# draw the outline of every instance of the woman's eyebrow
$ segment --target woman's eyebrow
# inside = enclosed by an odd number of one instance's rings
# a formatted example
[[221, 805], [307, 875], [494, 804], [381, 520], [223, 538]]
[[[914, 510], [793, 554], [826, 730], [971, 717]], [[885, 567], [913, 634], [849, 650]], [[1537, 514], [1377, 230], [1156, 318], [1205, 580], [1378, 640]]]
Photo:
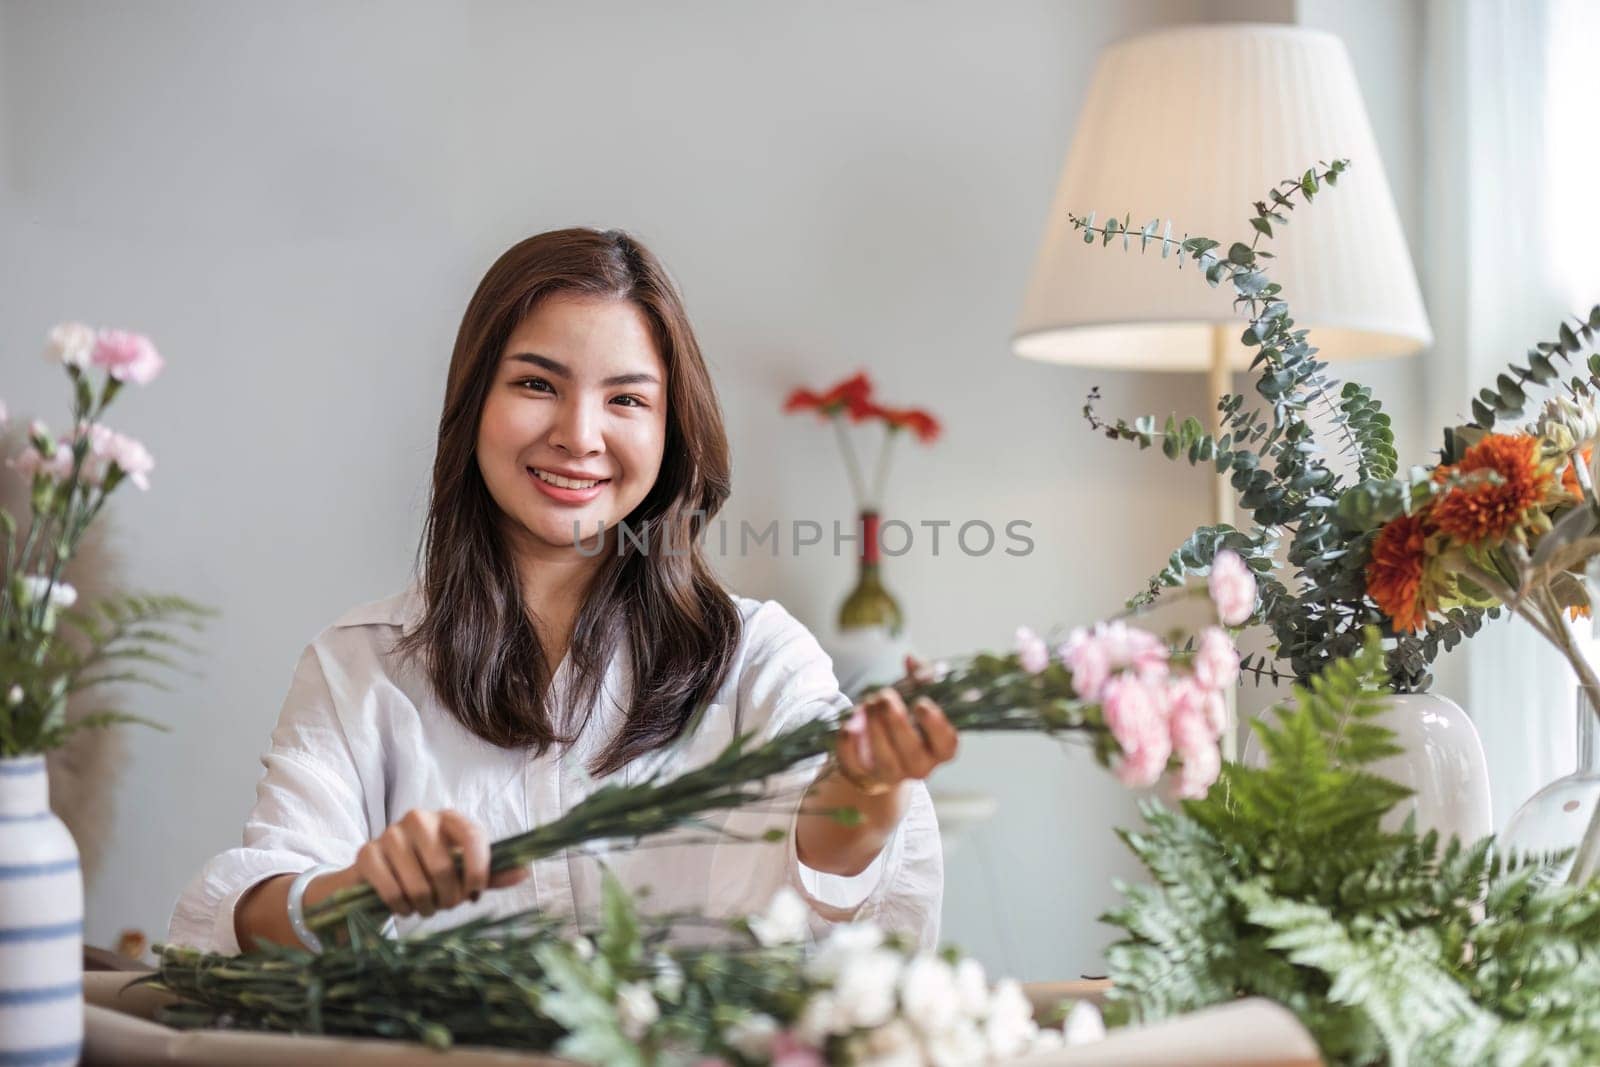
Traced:
[[[533, 353], [517, 353], [509, 356], [509, 360], [531, 363], [559, 377], [570, 379], [572, 375], [569, 367], [553, 358]], [[651, 373], [637, 372], [608, 377], [600, 384], [608, 386], [639, 384], [660, 384], [659, 379]]]

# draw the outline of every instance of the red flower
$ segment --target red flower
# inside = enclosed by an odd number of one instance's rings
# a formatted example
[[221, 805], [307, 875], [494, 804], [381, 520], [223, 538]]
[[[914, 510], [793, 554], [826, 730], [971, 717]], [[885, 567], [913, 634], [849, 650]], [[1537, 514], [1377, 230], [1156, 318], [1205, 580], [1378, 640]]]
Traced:
[[874, 406], [873, 414], [884, 419], [891, 430], [909, 429], [925, 444], [934, 442], [941, 433], [942, 427], [935, 417], [923, 410], [914, 408], [898, 409], [878, 407]]
[[865, 373], [857, 373], [819, 394], [805, 389], [795, 389], [786, 400], [783, 409], [785, 413], [804, 411], [813, 411], [830, 418], [842, 413], [848, 414], [853, 421], [859, 422], [870, 416], [875, 410], [870, 401], [872, 385]]

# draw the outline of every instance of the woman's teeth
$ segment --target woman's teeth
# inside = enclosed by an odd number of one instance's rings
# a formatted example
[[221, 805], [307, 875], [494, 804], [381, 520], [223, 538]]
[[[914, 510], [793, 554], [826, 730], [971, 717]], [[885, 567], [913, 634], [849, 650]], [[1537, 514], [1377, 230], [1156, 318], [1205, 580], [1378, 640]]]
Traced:
[[572, 489], [586, 489], [601, 484], [601, 480], [575, 480], [552, 474], [533, 468], [533, 472], [540, 480], [557, 487]]

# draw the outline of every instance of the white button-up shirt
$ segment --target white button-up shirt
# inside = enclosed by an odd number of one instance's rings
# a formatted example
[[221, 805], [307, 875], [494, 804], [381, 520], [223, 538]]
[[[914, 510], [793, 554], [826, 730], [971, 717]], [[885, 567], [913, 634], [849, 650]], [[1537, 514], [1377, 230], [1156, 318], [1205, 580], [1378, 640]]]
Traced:
[[[455, 809], [481, 824], [493, 841], [550, 823], [607, 781], [633, 782], [657, 770], [671, 777], [708, 763], [742, 729], [759, 742], [816, 716], [836, 713], [850, 706], [819, 643], [777, 602], [733, 596], [744, 623], [733, 667], [693, 733], [597, 781], [585, 769], [617, 728], [630, 701], [631, 675], [626, 655], [612, 655], [597, 706], [575, 744], [538, 754], [495, 746], [469, 732], [440, 704], [420, 664], [390, 655], [392, 643], [421, 617], [422, 597], [414, 583], [404, 593], [351, 610], [304, 649], [279, 717], [240, 846], [213, 857], [183, 892], [172, 915], [167, 941], [226, 954], [238, 953], [233, 914], [241, 894], [264, 879], [326, 863], [352, 865], [359, 848], [412, 809]], [[798, 861], [794, 831], [800, 800], [823, 763], [818, 756], [770, 782], [769, 801], [707, 817], [726, 834], [709, 839], [705, 829], [557, 854], [533, 863], [531, 879], [430, 917], [399, 917], [392, 928], [400, 935], [533, 908], [590, 922], [598, 916], [602, 861], [630, 891], [649, 889], [640, 906], [646, 911], [730, 918], [759, 913], [781, 886], [792, 886], [808, 902], [817, 936], [834, 922], [870, 919], [930, 949], [937, 943], [943, 887], [942, 851], [927, 787], [915, 782], [907, 813], [878, 857], [862, 874], [847, 878], [814, 871]], [[552, 681], [553, 692], [565, 694], [569, 671], [564, 658]], [[781, 844], [759, 841], [774, 826], [787, 831]]]

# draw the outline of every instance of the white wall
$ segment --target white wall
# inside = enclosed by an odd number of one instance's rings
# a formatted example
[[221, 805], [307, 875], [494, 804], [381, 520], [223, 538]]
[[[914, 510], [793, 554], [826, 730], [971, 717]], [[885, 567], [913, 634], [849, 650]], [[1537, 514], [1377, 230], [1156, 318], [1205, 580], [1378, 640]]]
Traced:
[[[888, 507], [903, 519], [1029, 519], [1037, 549], [1026, 559], [912, 552], [886, 570], [928, 655], [1008, 642], [1016, 624], [1078, 623], [1115, 608], [1209, 510], [1206, 476], [1092, 436], [1078, 414], [1086, 390], [1099, 383], [1115, 413], [1194, 409], [1201, 379], [1092, 373], [1013, 360], [1005, 348], [1059, 164], [1098, 48], [1126, 32], [1212, 14], [1191, 2], [758, 4], [643, 4], [0, 4], [0, 350], [5, 352], [0, 391], [16, 413], [61, 418], [59, 375], [33, 356], [48, 325], [70, 317], [149, 332], [170, 360], [165, 378], [119, 403], [114, 424], [145, 439], [159, 460], [150, 494], [124, 493], [112, 510], [138, 585], [190, 595], [224, 611], [205, 636], [205, 678], [129, 695], [128, 708], [172, 723], [172, 734], [132, 734], [114, 850], [89, 899], [89, 940], [105, 944], [128, 925], [161, 936], [174, 895], [209, 854], [235, 843], [298, 649], [347, 606], [396, 591], [407, 577], [418, 533], [444, 367], [464, 303], [493, 256], [524, 235], [569, 223], [629, 227], [653, 246], [679, 277], [720, 389], [736, 458], [729, 522], [849, 517], [848, 493], [830, 439], [806, 421], [776, 417], [783, 391], [867, 366], [891, 398], [932, 408], [949, 428], [935, 449], [903, 452]], [[1069, 977], [1098, 969], [1112, 878], [1134, 872], [1110, 827], [1133, 822], [1133, 800], [1088, 758], [1032, 739], [972, 738], [936, 785], [993, 791], [1001, 813], [949, 860], [945, 936], [1020, 978]], [[820, 628], [849, 585], [849, 558], [721, 559], [734, 589], [779, 600]]]

